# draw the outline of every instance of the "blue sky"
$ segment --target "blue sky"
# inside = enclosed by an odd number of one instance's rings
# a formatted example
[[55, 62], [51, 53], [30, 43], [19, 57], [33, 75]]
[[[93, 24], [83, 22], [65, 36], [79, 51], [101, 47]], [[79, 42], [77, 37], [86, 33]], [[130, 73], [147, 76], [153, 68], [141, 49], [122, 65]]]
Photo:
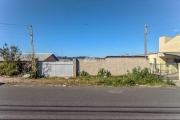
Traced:
[[9, 45], [17, 45], [22, 52], [30, 52], [30, 44], [29, 27], [31, 23], [33, 26], [34, 40], [35, 52], [40, 53], [53, 53], [57, 56], [84, 56], [101, 57], [117, 55], [124, 55], [128, 52], [130, 55], [143, 54], [144, 52], [144, 25], [148, 24], [148, 52], [158, 52], [158, 38], [165, 35], [173, 37], [177, 35], [177, 31], [173, 30], [180, 30], [180, 17], [179, 13], [180, 9], [180, 0], [0, 0], [0, 48], [6, 43]]

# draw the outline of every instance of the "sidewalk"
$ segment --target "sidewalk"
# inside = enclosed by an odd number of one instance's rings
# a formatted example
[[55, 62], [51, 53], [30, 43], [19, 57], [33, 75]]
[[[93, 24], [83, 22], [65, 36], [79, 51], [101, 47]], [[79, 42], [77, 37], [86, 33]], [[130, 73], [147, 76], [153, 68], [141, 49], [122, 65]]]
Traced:
[[19, 82], [24, 80], [20, 77], [12, 77], [4, 76], [0, 76], [0, 83], [14, 82]]
[[175, 84], [179, 87], [180, 87], [180, 80], [174, 80], [172, 81], [176, 83]]

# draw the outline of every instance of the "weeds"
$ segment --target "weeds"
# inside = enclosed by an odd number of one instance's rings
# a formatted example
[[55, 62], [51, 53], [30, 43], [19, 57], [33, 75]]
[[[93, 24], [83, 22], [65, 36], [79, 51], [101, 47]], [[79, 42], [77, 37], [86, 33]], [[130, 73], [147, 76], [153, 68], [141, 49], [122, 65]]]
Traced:
[[19, 74], [18, 68], [16, 63], [14, 62], [3, 62], [1, 63], [0, 64], [0, 75], [4, 75], [11, 76]]
[[138, 68], [134, 68], [130, 73], [128, 70], [128, 73], [124, 75], [119, 76], [115, 76], [101, 77], [106, 74], [104, 74], [100, 76], [99, 75], [95, 76], [91, 76], [85, 71], [80, 72], [78, 77], [74, 78], [72, 77], [67, 79], [63, 78], [56, 77], [48, 78], [30, 79], [26, 80], [25, 82], [18, 83], [16, 84], [26, 85], [30, 85], [28, 84], [39, 86], [60, 86], [64, 85], [69, 86], [127, 86], [144, 85], [148, 85], [152, 86], [156, 85], [160, 85], [164, 86], [169, 85], [173, 86], [176, 84], [172, 81], [170, 80], [163, 80], [162, 77], [152, 74], [149, 69], [146, 68], [142, 69], [139, 66]]
[[78, 76], [85, 77], [90, 75], [86, 72], [87, 71], [82, 70], [84, 71], [78, 73]]
[[98, 76], [101, 77], [106, 77], [104, 76], [109, 77], [111, 75], [109, 71], [104, 69], [105, 68], [101, 68], [98, 72]]

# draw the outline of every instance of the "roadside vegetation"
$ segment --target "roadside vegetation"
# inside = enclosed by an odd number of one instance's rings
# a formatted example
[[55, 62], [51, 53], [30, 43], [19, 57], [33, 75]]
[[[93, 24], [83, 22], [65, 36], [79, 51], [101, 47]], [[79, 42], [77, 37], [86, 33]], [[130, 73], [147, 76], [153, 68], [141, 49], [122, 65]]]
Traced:
[[161, 77], [150, 73], [150, 70], [146, 68], [142, 69], [139, 66], [138, 68], [134, 68], [131, 72], [129, 70], [127, 74], [119, 76], [111, 76], [110, 72], [108, 70], [102, 69], [99, 70], [96, 76], [91, 76], [85, 71], [84, 70], [80, 72], [79, 73], [78, 77], [74, 78], [73, 77], [67, 78], [53, 77], [49, 78], [45, 78], [31, 79], [27, 79], [23, 81], [17, 82], [12, 82], [5, 84], [8, 85], [24, 85], [43, 86], [115, 86], [119, 87], [124, 86], [137, 86], [141, 85], [156, 86], [175, 86], [175, 83], [172, 81], [167, 79], [165, 80]]
[[0, 50], [0, 55], [4, 60], [4, 62], [1, 62], [0, 65], [0, 75], [4, 75], [11, 76], [18, 75], [20, 73], [18, 69], [17, 62], [20, 59], [21, 53], [19, 50], [18, 46], [14, 46], [8, 47], [9, 46], [5, 43], [3, 47], [4, 48]]
[[[141, 69], [139, 66], [138, 68], [134, 68], [131, 72], [129, 70], [127, 74], [119, 76], [111, 76], [111, 75], [109, 71], [104, 69], [100, 69], [97, 76], [92, 76], [86, 75], [84, 76], [80, 75], [80, 76], [76, 78], [81, 81], [85, 81], [90, 85], [110, 86], [131, 86], [142, 85], [146, 85], [153, 86], [162, 85], [167, 86], [165, 85], [170, 85], [174, 86], [176, 84], [171, 80], [167, 79], [163, 79], [162, 77], [151, 73], [150, 71], [151, 70], [147, 68]], [[84, 70], [83, 72], [85, 72]]]
[[[3, 47], [2, 48], [1, 50], [0, 48], [0, 55], [4, 60], [4, 62], [1, 62], [0, 65], [0, 75], [3, 76], [1, 75], [10, 76], [23, 76], [25, 74], [30, 74], [31, 79], [32, 78], [35, 78], [36, 76], [37, 69], [35, 63], [36, 62], [30, 62], [32, 61], [25, 63], [20, 62], [20, 57], [22, 53], [21, 53], [20, 49], [16, 46], [13, 45], [9, 47], [8, 44], [5, 43]], [[28, 57], [31, 59], [30, 53]]]

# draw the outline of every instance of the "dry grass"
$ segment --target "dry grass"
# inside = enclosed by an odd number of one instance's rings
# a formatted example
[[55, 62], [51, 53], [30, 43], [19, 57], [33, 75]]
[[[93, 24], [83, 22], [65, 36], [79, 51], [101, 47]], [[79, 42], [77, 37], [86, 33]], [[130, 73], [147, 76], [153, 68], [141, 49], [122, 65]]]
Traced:
[[66, 79], [66, 78], [53, 77], [51, 78], [46, 78], [30, 79], [26, 79], [22, 81], [16, 82], [8, 82], [4, 85], [9, 85], [9, 86], [14, 85], [18, 85], [22, 86], [20, 85], [24, 86], [26, 85], [39, 86], [64, 86], [62, 85], [69, 86], [89, 86], [96, 85], [95, 82], [91, 82], [91, 83], [86, 80], [79, 79], [77, 78], [70, 78]]
[[27, 86], [25, 85], [32, 86], [133, 86], [140, 85], [157, 86], [167, 86], [172, 85], [170, 86], [176, 85], [171, 81], [159, 81], [158, 83], [158, 79], [155, 83], [151, 84], [147, 83], [148, 84], [136, 84], [138, 83], [131, 85], [131, 81], [129, 82], [123, 83], [123, 78], [119, 76], [113, 76], [106, 78], [99, 77], [95, 76], [90, 76], [86, 77], [78, 77], [74, 78], [72, 77], [65, 79], [67, 78], [55, 77], [44, 78], [32, 79], [26, 79], [18, 81], [7, 82], [5, 85], [9, 85], [9, 86], [13, 85]]

